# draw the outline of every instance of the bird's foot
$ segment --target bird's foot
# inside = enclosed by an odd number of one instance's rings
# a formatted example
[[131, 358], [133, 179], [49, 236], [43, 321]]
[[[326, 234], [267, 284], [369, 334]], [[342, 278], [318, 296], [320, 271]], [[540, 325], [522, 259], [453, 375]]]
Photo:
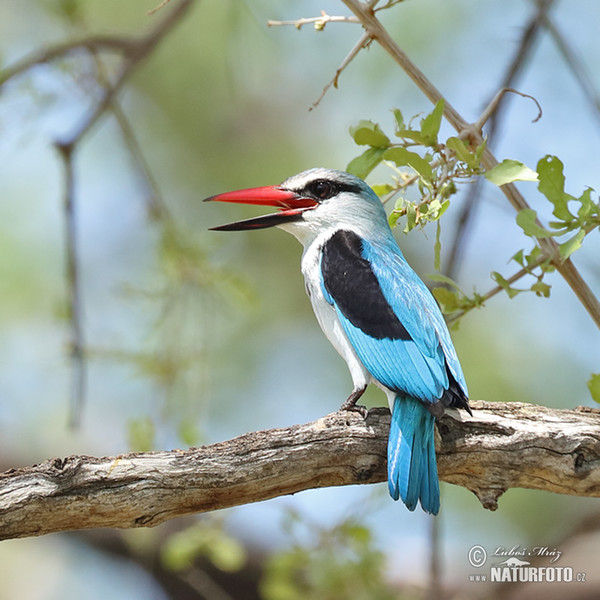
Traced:
[[364, 405], [355, 404], [347, 407], [346, 408], [345, 403], [340, 408], [340, 410], [345, 410], [351, 412], [357, 412], [366, 420], [369, 413], [369, 409]]
[[366, 389], [366, 385], [365, 387], [354, 390], [346, 400], [340, 407], [340, 411], [346, 411], [357, 412], [361, 414], [364, 419], [366, 419], [368, 415], [368, 411], [367, 406], [355, 404], [363, 394]]

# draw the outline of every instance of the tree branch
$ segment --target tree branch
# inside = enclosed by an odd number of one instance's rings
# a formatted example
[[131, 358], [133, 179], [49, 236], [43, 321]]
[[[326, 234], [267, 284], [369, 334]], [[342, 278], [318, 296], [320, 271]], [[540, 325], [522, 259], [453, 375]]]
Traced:
[[[432, 103], [437, 103], [440, 99], [444, 99], [444, 117], [460, 135], [469, 135], [476, 145], [482, 142], [481, 132], [466, 121], [396, 43], [375, 15], [370, 5], [360, 0], [341, 0], [358, 17], [364, 29], [401, 67]], [[538, 243], [545, 254], [550, 257], [556, 268], [571, 288], [599, 329], [600, 327], [600, 302], [569, 258], [564, 261], [560, 258], [557, 242], [552, 238], [538, 238]], [[500, 189], [517, 212], [530, 208], [527, 202], [514, 184], [504, 184]], [[487, 147], [482, 155], [482, 165], [488, 171], [499, 163]]]
[[[197, 448], [106, 457], [72, 456], [0, 474], [0, 539], [34, 536], [60, 531], [101, 527], [129, 528], [155, 525], [174, 517], [260, 501], [313, 488], [382, 482], [386, 480], [386, 446], [390, 418], [387, 409], [372, 409], [366, 421], [353, 412], [335, 412], [309, 424], [249, 433], [228, 441]], [[514, 486], [582, 496], [600, 497], [600, 411], [594, 409], [558, 410], [529, 404], [474, 402], [475, 416], [451, 410], [438, 422], [437, 451], [440, 479], [471, 489], [487, 509], [496, 510], [499, 495]]]
[[[66, 261], [70, 330], [70, 350], [73, 375], [70, 418], [70, 426], [77, 427], [81, 419], [86, 379], [86, 362], [82, 315], [83, 308], [81, 284], [79, 273], [79, 247], [77, 241], [76, 194], [74, 159], [80, 143], [107, 111], [112, 108], [130, 149], [151, 188], [157, 191], [142, 158], [128, 123], [115, 101], [117, 95], [140, 65], [151, 56], [155, 49], [182, 19], [193, 4], [192, 0], [179, 0], [152, 29], [142, 36], [128, 38], [115, 36], [95, 35], [57, 45], [31, 54], [12, 66], [0, 71], [0, 87], [11, 79], [42, 63], [48, 64], [75, 51], [88, 51], [97, 59], [97, 52], [111, 51], [123, 54], [118, 73], [112, 83], [101, 81], [102, 92], [88, 113], [69, 134], [55, 141], [54, 145], [61, 157], [64, 175], [63, 205], [65, 217]], [[164, 205], [154, 193], [151, 206], [154, 216], [165, 214]], [[165, 6], [165, 1], [155, 11]]]

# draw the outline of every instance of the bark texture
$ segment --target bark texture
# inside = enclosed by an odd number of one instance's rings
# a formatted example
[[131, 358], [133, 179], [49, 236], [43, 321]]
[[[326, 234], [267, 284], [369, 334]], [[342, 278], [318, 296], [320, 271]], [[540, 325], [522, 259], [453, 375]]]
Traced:
[[[71, 456], [0, 474], [0, 540], [70, 530], [103, 527], [126, 528], [152, 526], [174, 517], [260, 501], [313, 488], [386, 481], [386, 445], [390, 418], [388, 409], [373, 409], [366, 420], [356, 413], [335, 412], [308, 424], [249, 433], [231, 440], [197, 448], [159, 452], [135, 453], [112, 457]], [[509, 487], [523, 487], [581, 496], [600, 496], [600, 411], [592, 409], [558, 410], [529, 404], [473, 402], [474, 418], [463, 411], [450, 411], [438, 421], [436, 443], [440, 479], [473, 490], [485, 508], [496, 510], [498, 497]]]

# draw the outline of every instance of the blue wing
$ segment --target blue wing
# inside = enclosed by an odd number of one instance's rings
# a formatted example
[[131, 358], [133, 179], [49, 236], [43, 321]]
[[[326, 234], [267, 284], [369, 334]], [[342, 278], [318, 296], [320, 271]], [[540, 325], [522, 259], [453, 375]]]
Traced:
[[321, 262], [321, 285], [325, 298], [336, 310], [342, 326], [357, 354], [369, 372], [381, 383], [392, 390], [405, 393], [420, 400], [434, 402], [441, 398], [446, 390], [458, 386], [457, 395], [466, 398], [467, 390], [463, 374], [443, 318], [432, 295], [405, 260], [393, 238], [380, 243], [363, 240], [353, 231], [339, 230], [324, 244]]

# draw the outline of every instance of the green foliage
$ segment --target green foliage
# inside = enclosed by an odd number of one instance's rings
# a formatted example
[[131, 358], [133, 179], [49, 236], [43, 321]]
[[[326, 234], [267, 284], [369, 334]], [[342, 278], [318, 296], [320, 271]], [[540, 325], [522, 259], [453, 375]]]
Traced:
[[486, 299], [475, 291], [471, 296], [467, 295], [453, 279], [444, 275], [439, 274], [429, 274], [428, 278], [443, 285], [433, 288], [432, 292], [444, 314], [449, 315], [454, 328], [458, 327], [459, 322], [458, 317], [472, 309], [481, 307]]
[[[565, 192], [565, 180], [562, 163], [557, 157], [547, 156], [539, 160], [536, 172], [517, 160], [506, 159], [486, 172], [480, 165], [486, 142], [474, 147], [461, 137], [453, 136], [443, 142], [438, 139], [444, 106], [441, 100], [429, 114], [424, 117], [414, 127], [414, 116], [407, 125], [401, 111], [397, 108], [393, 110], [395, 143], [383, 130], [379, 124], [363, 120], [349, 130], [356, 144], [370, 147], [349, 163], [347, 170], [364, 178], [383, 162], [395, 168], [397, 174], [392, 181], [371, 186], [384, 202], [396, 197], [394, 208], [389, 217], [390, 226], [395, 227], [403, 220], [405, 234], [432, 221], [437, 224], [434, 248], [434, 266], [439, 271], [441, 263], [440, 218], [449, 207], [451, 197], [457, 190], [457, 183], [483, 174], [488, 181], [499, 186], [521, 181], [538, 183], [538, 190], [551, 203], [554, 219], [545, 228], [540, 221], [536, 210], [529, 208], [518, 212], [516, 220], [523, 233], [535, 241], [531, 251], [520, 250], [511, 257], [521, 268], [516, 274], [507, 278], [496, 270], [489, 274], [498, 287], [484, 296], [475, 292], [470, 296], [462, 291], [455, 282], [440, 276], [431, 277], [444, 285], [432, 290], [444, 313], [457, 318], [473, 308], [479, 307], [500, 288], [512, 299], [523, 292], [531, 292], [540, 297], [549, 298], [551, 287], [544, 279], [545, 274], [555, 270], [550, 258], [543, 254], [538, 240], [546, 238], [567, 238], [559, 240], [560, 259], [565, 260], [581, 247], [585, 237], [600, 225], [600, 203], [592, 198], [592, 191], [589, 187], [578, 198]], [[403, 192], [412, 185], [417, 186], [421, 201], [410, 200]], [[529, 286], [514, 287], [514, 283], [526, 275], [534, 277]]]
[[588, 188], [577, 198], [565, 192], [565, 178], [563, 172], [563, 164], [557, 157], [548, 155], [540, 160], [537, 165], [538, 189], [552, 205], [552, 213], [556, 220], [548, 223], [550, 229], [544, 228], [540, 222], [536, 211], [532, 209], [521, 210], [517, 216], [517, 223], [522, 229], [525, 235], [536, 238], [570, 236], [559, 244], [560, 259], [565, 260], [570, 257], [572, 253], [581, 248], [585, 236], [600, 226], [600, 202], [592, 199], [592, 189]]
[[184, 530], [169, 536], [161, 552], [161, 561], [165, 567], [174, 570], [183, 570], [191, 567], [196, 559], [200, 557], [206, 558], [219, 569], [226, 572], [233, 572], [242, 568], [245, 564], [247, 557], [243, 545], [224, 531], [220, 522], [212, 520], [203, 520]]
[[[349, 598], [356, 600], [391, 600], [396, 597], [384, 579], [385, 555], [375, 548], [370, 530], [365, 526], [354, 519], [350, 518], [330, 528], [324, 528], [313, 524], [310, 532], [314, 542], [307, 545], [296, 544], [291, 549], [271, 556], [266, 565], [264, 577], [261, 583], [261, 590], [264, 600], [339, 600]], [[300, 517], [293, 517], [294, 525], [300, 525]]]
[[592, 374], [591, 378], [588, 380], [587, 385], [593, 400], [598, 403], [600, 403], [600, 374]]
[[522, 163], [518, 161], [510, 159], [506, 159], [491, 169], [485, 172], [484, 177], [492, 183], [499, 186], [517, 181], [538, 181], [538, 174]]
[[389, 138], [384, 133], [379, 125], [370, 121], [362, 120], [355, 126], [350, 128], [350, 133], [357, 145], [368, 145], [372, 147], [379, 148], [381, 147], [386, 148], [389, 146], [390, 142]]
[[[390, 226], [395, 227], [400, 219], [405, 218], [405, 232], [439, 219], [449, 205], [449, 198], [457, 191], [456, 180], [468, 179], [482, 171], [480, 163], [485, 144], [472, 148], [460, 138], [452, 137], [442, 144], [438, 139], [444, 107], [443, 101], [439, 101], [431, 112], [419, 120], [418, 126], [414, 125], [414, 116], [407, 125], [401, 111], [397, 108], [392, 111], [394, 118], [394, 136], [388, 136], [378, 123], [362, 120], [355, 126], [350, 128], [350, 133], [357, 144], [370, 147], [346, 166], [348, 171], [362, 178], [366, 177], [382, 162], [396, 167], [397, 175], [392, 182], [372, 186], [376, 193], [386, 201], [396, 197], [395, 205], [390, 217]], [[412, 201], [403, 194], [404, 190], [413, 184], [417, 185], [421, 198], [419, 202]], [[399, 141], [390, 141], [395, 136]]]
[[352, 173], [363, 179], [367, 177], [371, 172], [382, 160], [387, 148], [383, 147], [371, 147], [362, 154], [351, 161], [347, 167], [347, 171]]

